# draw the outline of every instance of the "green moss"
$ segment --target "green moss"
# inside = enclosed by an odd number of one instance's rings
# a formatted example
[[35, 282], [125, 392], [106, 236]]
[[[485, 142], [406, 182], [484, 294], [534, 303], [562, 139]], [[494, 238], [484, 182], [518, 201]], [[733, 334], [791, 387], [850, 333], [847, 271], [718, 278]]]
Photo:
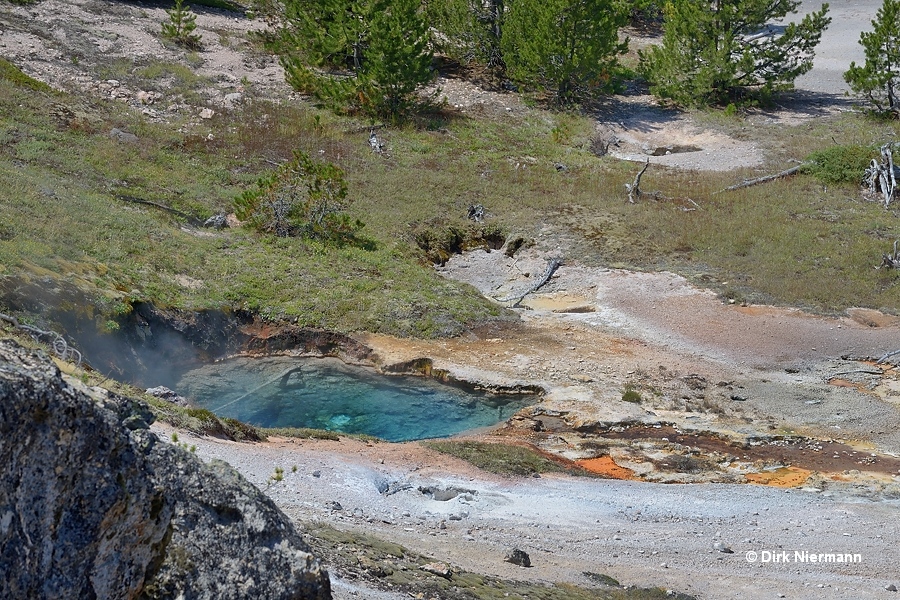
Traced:
[[572, 463], [551, 455], [542, 453], [531, 447], [503, 444], [468, 441], [431, 441], [423, 444], [430, 449], [465, 460], [482, 469], [495, 474], [525, 476], [549, 472], [565, 472], [578, 475], [591, 475]]

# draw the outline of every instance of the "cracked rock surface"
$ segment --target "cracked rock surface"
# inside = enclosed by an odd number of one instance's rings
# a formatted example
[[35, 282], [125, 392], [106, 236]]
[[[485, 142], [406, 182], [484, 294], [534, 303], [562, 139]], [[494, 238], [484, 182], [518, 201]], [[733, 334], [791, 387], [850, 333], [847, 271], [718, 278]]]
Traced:
[[216, 460], [207, 465], [183, 448], [162, 442], [148, 429], [153, 415], [139, 402], [66, 382], [55, 365], [44, 355], [7, 340], [0, 341], [0, 598], [212, 598], [331, 599], [329, 577], [287, 517], [263, 494], [225, 463]]

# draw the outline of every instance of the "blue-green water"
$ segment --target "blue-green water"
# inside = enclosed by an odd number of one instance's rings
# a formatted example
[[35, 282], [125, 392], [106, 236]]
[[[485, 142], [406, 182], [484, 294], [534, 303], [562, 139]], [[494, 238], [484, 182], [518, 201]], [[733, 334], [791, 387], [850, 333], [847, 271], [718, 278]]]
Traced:
[[363, 433], [391, 441], [401, 441], [448, 436], [464, 431], [493, 425], [507, 419], [519, 409], [534, 402], [534, 398], [472, 393], [425, 378], [384, 376], [367, 369], [349, 366], [335, 359], [302, 359], [282, 357], [256, 359], [235, 359], [206, 366], [183, 375], [175, 385], [177, 391], [221, 416], [234, 418], [262, 427], [307, 427], [349, 433]]

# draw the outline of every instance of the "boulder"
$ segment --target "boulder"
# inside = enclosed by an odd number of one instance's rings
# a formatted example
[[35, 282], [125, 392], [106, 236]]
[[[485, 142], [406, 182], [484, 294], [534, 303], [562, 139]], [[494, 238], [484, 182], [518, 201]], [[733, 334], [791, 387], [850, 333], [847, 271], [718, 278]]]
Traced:
[[507, 554], [504, 560], [507, 562], [523, 567], [531, 567], [531, 563], [529, 555], [525, 551], [518, 549], [512, 549]]
[[117, 141], [124, 143], [134, 143], [139, 141], [138, 136], [126, 131], [121, 130], [117, 128], [112, 128], [109, 133], [109, 137]]
[[191, 453], [161, 440], [147, 428], [154, 417], [143, 403], [65, 381], [57, 367], [43, 353], [27, 350], [11, 340], [0, 340], [0, 598], [102, 598], [106, 599], [159, 598], [233, 599], [246, 598], [287, 599], [331, 599], [328, 576], [287, 517], [263, 494], [222, 461], [205, 464]]
[[219, 213], [210, 217], [203, 222], [203, 227], [208, 228], [213, 228], [217, 230], [220, 230], [228, 227], [228, 222], [227, 217], [225, 213]]
[[164, 386], [157, 386], [155, 387], [147, 388], [146, 393], [150, 395], [167, 401], [174, 404], [185, 407], [189, 406], [188, 400], [169, 388]]

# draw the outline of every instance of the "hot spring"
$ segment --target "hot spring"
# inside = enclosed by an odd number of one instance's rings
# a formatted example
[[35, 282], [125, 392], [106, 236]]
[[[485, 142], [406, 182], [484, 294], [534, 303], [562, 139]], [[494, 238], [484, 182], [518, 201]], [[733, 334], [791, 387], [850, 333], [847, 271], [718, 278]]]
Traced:
[[238, 358], [204, 366], [186, 373], [173, 386], [178, 392], [220, 416], [234, 418], [260, 427], [290, 427], [324, 429], [338, 432], [366, 434], [390, 441], [404, 441], [448, 436], [468, 430], [494, 425], [507, 419], [518, 410], [534, 402], [534, 398], [471, 392], [426, 378], [409, 376], [385, 376], [366, 368], [350, 366], [334, 358], [302, 359], [287, 357]]

